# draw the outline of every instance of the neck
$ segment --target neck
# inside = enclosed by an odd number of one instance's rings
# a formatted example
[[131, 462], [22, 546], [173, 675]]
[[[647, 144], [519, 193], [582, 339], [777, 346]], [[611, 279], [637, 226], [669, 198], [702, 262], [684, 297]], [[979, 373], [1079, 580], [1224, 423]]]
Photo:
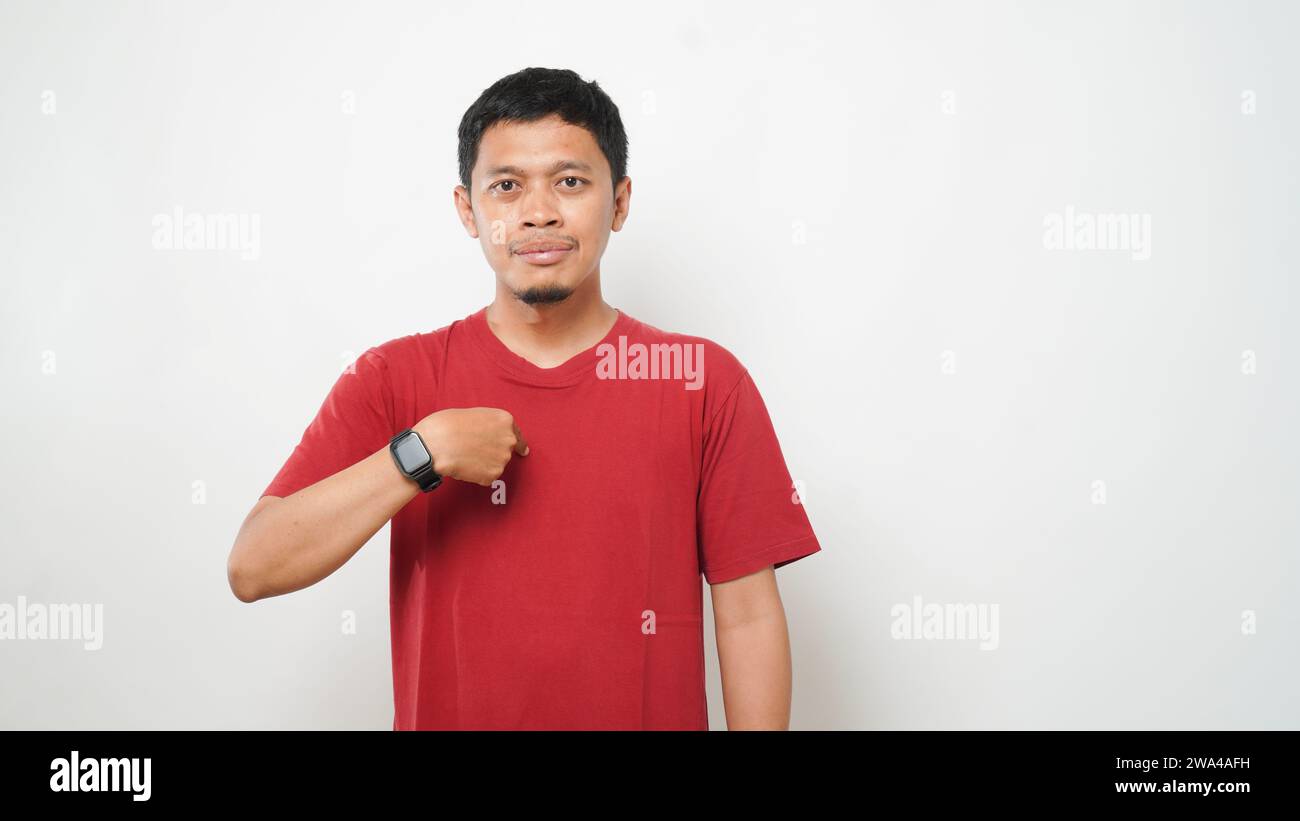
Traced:
[[558, 303], [530, 305], [518, 300], [508, 288], [498, 281], [494, 302], [487, 307], [486, 317], [490, 330], [511, 350], [541, 368], [554, 367], [596, 344], [607, 334], [617, 318], [617, 312], [603, 300], [600, 288], [598, 272], [594, 272], [569, 297]]

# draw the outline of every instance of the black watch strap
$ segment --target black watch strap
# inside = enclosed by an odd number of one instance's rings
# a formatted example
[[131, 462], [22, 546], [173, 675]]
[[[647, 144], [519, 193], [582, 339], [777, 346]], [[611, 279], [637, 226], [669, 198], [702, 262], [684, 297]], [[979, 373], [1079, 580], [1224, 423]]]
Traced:
[[420, 486], [421, 491], [428, 492], [438, 487], [442, 480], [441, 475], [434, 471], [432, 463], [431, 463], [411, 476]]

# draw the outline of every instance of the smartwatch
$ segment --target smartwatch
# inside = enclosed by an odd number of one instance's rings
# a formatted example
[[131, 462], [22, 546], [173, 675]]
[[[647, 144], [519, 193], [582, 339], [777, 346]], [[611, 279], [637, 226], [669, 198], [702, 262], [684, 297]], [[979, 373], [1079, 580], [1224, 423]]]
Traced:
[[394, 436], [390, 441], [389, 449], [399, 470], [406, 476], [418, 484], [422, 492], [428, 492], [438, 487], [443, 478], [434, 471], [432, 458], [418, 433], [409, 428]]

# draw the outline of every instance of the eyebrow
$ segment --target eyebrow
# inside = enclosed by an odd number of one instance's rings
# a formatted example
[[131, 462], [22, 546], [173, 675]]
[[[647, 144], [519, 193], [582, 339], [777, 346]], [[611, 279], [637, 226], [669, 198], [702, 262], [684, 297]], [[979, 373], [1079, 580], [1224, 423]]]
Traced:
[[[548, 169], [543, 176], [551, 176], [565, 170], [577, 170], [589, 173], [594, 172], [590, 165], [579, 161], [571, 160], [559, 160]], [[492, 167], [486, 170], [485, 175], [488, 179], [503, 175], [508, 175], [524, 177], [528, 176], [526, 171], [518, 166], [510, 165], [502, 165]]]

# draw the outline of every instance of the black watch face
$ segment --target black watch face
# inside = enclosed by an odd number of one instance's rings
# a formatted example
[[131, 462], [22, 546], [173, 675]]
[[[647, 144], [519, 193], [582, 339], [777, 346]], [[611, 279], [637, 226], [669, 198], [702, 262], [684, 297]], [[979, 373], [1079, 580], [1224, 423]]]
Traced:
[[430, 456], [417, 435], [409, 434], [399, 441], [394, 450], [400, 465], [405, 473], [413, 473], [429, 464]]

